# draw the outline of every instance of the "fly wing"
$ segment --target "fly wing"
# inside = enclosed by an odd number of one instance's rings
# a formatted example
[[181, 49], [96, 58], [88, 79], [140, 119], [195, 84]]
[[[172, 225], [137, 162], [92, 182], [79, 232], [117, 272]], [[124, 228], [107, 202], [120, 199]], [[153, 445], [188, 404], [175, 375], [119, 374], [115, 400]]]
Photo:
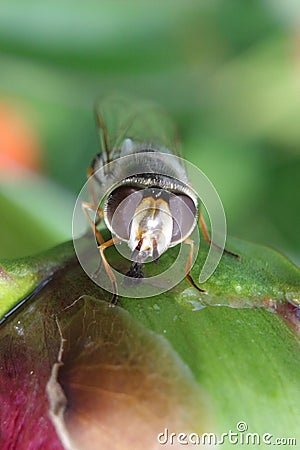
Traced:
[[[177, 128], [164, 110], [154, 103], [147, 101], [138, 101], [126, 96], [115, 95], [97, 102], [95, 109], [98, 128], [101, 154], [104, 164], [108, 163], [123, 155], [137, 151], [148, 150], [166, 151], [175, 155], [180, 156], [179, 142], [179, 134]], [[134, 145], [130, 145], [131, 141]]]

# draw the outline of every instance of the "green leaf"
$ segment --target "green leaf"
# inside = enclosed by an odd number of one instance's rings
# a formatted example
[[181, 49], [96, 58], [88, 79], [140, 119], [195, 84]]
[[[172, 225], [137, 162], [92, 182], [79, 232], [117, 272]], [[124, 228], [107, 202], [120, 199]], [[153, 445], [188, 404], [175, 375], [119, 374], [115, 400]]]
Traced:
[[25, 297], [31, 293], [41, 282], [45, 281], [52, 276], [55, 271], [62, 268], [66, 262], [74, 258], [74, 252], [72, 243], [68, 242], [36, 256], [28, 257], [15, 260], [4, 260], [0, 262], [0, 319]]
[[[34, 398], [38, 416], [43, 418], [46, 432], [33, 438], [36, 445], [47, 446], [59, 437], [67, 445], [76, 442], [81, 449], [100, 439], [105, 447], [119, 448], [122, 437], [122, 448], [134, 448], [134, 430], [144, 430], [136, 438], [149, 449], [158, 435], [168, 427], [169, 432], [215, 432], [218, 436], [229, 431], [237, 432], [237, 422], [245, 422], [250, 433], [270, 433], [274, 438], [289, 437], [300, 439], [298, 420], [300, 409], [299, 379], [300, 375], [299, 337], [289, 325], [291, 321], [288, 314], [297, 322], [300, 276], [299, 270], [285, 258], [273, 250], [231, 238], [227, 247], [241, 255], [241, 261], [225, 254], [213, 276], [202, 287], [208, 292], [203, 294], [183, 281], [171, 291], [152, 298], [120, 298], [116, 308], [109, 308], [110, 294], [102, 290], [87, 277], [74, 257], [70, 242], [38, 257], [5, 266], [2, 281], [10, 306], [46, 277], [52, 274], [50, 281], [0, 326], [0, 358], [5, 389], [1, 401], [12, 431], [7, 442], [14, 446], [19, 436], [13, 418], [17, 408], [23, 407], [22, 419], [29, 431], [37, 427], [27, 398]], [[195, 280], [206, 255], [203, 248], [191, 273]], [[22, 281], [17, 296], [9, 278]], [[49, 412], [58, 435], [54, 438], [50, 431]], [[232, 448], [227, 439], [222, 448]], [[111, 253], [108, 258], [117, 259], [119, 255]], [[161, 264], [167, 264], [171, 251]], [[31, 273], [34, 281], [29, 283]]]
[[[218, 268], [208, 281], [200, 286], [207, 291], [203, 294], [190, 287], [185, 280], [172, 292], [166, 295], [173, 297], [184, 307], [190, 309], [196, 309], [206, 305], [222, 305], [241, 308], [262, 307], [273, 310], [279, 302], [288, 302], [296, 306], [300, 303], [300, 270], [285, 257], [273, 249], [231, 238], [226, 246], [241, 256], [240, 261], [224, 253]], [[68, 242], [36, 256], [13, 261], [7, 260], [0, 262], [1, 271], [0, 276], [1, 289], [0, 300], [0, 317], [15, 305], [42, 281], [50, 276], [68, 261], [75, 258], [72, 242]], [[192, 270], [192, 276], [196, 282], [205, 259], [207, 246], [203, 244]], [[171, 260], [172, 254], [172, 248], [164, 257], [162, 264], [168, 265]], [[114, 260], [118, 261], [118, 252], [111, 255]], [[157, 269], [153, 265], [153, 270]]]
[[[229, 255], [224, 254], [220, 263], [215, 272], [203, 286], [207, 291], [207, 295], [199, 296], [203, 298], [206, 304], [214, 305], [218, 304], [236, 307], [261, 307], [271, 308], [279, 302], [289, 302], [297, 304], [300, 302], [300, 270], [285, 257], [276, 251], [270, 248], [240, 240], [231, 238], [228, 242], [227, 247], [241, 256], [241, 260], [237, 260]], [[203, 262], [205, 254], [201, 253], [195, 265], [192, 273], [197, 275]]]

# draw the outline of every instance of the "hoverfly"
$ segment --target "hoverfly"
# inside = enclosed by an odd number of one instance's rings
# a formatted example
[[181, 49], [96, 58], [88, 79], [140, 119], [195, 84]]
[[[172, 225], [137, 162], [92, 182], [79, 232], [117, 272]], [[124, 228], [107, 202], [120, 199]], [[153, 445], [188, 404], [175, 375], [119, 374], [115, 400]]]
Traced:
[[[117, 281], [105, 254], [107, 248], [121, 242], [126, 242], [131, 251], [132, 261], [130, 268], [126, 275], [133, 278], [143, 278], [143, 266], [149, 258], [157, 263], [161, 255], [169, 248], [184, 243], [191, 246], [184, 270], [187, 281], [200, 292], [205, 292], [195, 284], [190, 274], [193, 260], [194, 243], [190, 236], [197, 224], [198, 220], [204, 237], [207, 242], [218, 247], [212, 242], [202, 214], [197, 196], [190, 185], [185, 168], [177, 161], [170, 162], [167, 156], [172, 154], [179, 155], [177, 129], [165, 113], [154, 104], [141, 102], [136, 103], [129, 99], [116, 96], [105, 101], [96, 108], [96, 122], [98, 127], [101, 152], [96, 155], [87, 171], [91, 201], [82, 203], [82, 208], [89, 221], [97, 240], [102, 263], [112, 283], [113, 295], [110, 305], [116, 305], [118, 294]], [[99, 206], [97, 200], [97, 186], [102, 188], [109, 185], [103, 207]], [[102, 219], [113, 236], [110, 240], [105, 241], [99, 229]], [[132, 155], [130, 162], [130, 176], [127, 176], [122, 156]], [[96, 212], [97, 220], [93, 222], [88, 211]], [[240, 257], [232, 252], [224, 251], [235, 257]], [[115, 162], [112, 170], [110, 162]]]

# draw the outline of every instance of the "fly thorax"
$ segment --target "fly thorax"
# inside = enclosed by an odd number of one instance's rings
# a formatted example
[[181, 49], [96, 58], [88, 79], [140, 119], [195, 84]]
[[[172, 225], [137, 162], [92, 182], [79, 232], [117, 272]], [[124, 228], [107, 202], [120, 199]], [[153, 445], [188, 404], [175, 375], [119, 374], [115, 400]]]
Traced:
[[143, 262], [149, 257], [156, 259], [169, 247], [172, 237], [173, 225], [173, 221], [169, 206], [169, 204], [164, 200], [160, 198], [156, 199], [150, 196], [149, 197], [143, 198], [136, 209], [134, 216], [131, 223], [129, 246], [133, 251], [138, 249], [138, 253], [137, 258], [139, 262]]

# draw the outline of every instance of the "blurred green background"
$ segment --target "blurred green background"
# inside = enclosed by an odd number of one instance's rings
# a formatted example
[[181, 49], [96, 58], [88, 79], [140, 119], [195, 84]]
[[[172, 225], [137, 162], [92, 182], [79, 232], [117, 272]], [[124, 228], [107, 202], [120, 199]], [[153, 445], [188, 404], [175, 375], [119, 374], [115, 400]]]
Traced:
[[75, 198], [86, 178], [86, 170], [98, 148], [93, 106], [97, 97], [115, 90], [157, 101], [172, 114], [181, 131], [183, 156], [200, 167], [215, 185], [224, 204], [230, 235], [270, 245], [285, 253], [296, 263], [300, 265], [300, 216], [299, 211], [300, 167], [300, 3], [296, 0], [212, 0], [190, 1], [169, 0], [161, 1], [77, 1], [43, 2], [23, 0], [0, 1], [0, 257], [15, 257], [37, 252], [71, 237], [71, 218]]

